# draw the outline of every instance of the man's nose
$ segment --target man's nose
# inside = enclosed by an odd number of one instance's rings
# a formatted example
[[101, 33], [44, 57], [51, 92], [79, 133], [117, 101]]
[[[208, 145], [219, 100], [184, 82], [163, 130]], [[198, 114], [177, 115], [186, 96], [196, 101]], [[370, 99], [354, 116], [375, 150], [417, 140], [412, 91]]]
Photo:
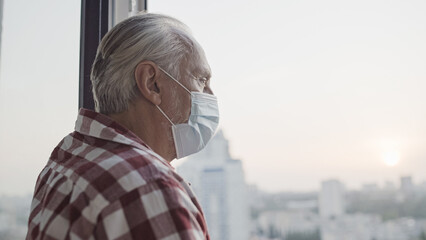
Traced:
[[214, 95], [214, 94], [210, 87], [205, 87], [203, 91], [204, 93], [208, 93], [209, 94]]

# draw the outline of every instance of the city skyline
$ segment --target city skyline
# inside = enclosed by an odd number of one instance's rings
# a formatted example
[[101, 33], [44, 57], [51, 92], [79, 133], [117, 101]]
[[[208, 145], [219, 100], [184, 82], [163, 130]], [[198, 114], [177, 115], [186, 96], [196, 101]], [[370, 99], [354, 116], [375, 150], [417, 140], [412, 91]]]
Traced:
[[[280, 193], [272, 194], [263, 192], [250, 186], [248, 190], [250, 195], [248, 199], [251, 214], [242, 215], [234, 210], [232, 215], [227, 211], [217, 211], [213, 199], [219, 200], [221, 196], [226, 198], [226, 192], [233, 194], [230, 198], [233, 209], [243, 210], [240, 205], [241, 199], [236, 201], [235, 195], [239, 192], [220, 191], [235, 185], [221, 186], [221, 176], [215, 174], [207, 176], [208, 179], [199, 178], [201, 172], [219, 173], [219, 167], [226, 171], [230, 181], [234, 181], [242, 177], [235, 174], [234, 170], [240, 171], [235, 163], [242, 164], [223, 155], [227, 151], [219, 151], [218, 155], [209, 155], [209, 162], [196, 162], [185, 167], [190, 180], [197, 195], [203, 195], [200, 203], [205, 212], [212, 238], [221, 227], [227, 235], [222, 235], [220, 239], [240, 239], [261, 240], [283, 238], [291, 240], [295, 239], [316, 240], [354, 239], [361, 240], [389, 240], [424, 239], [426, 235], [426, 211], [423, 207], [426, 196], [426, 185], [421, 188], [415, 188], [409, 176], [401, 178], [402, 189], [379, 189], [373, 186], [368, 186], [362, 191], [349, 191], [343, 187], [341, 182], [337, 180], [332, 180], [321, 182], [322, 187], [315, 193]], [[27, 222], [29, 211], [28, 203], [31, 199], [30, 195], [22, 197], [16, 196], [5, 196], [0, 194], [0, 238], [11, 239], [20, 239], [25, 237], [27, 229]], [[210, 148], [226, 146], [217, 141]], [[220, 204], [222, 208], [231, 202], [227, 201]], [[212, 213], [217, 219], [212, 226]], [[228, 160], [233, 167], [229, 168], [225, 166]], [[250, 238], [241, 238], [243, 233], [246, 237], [250, 231]], [[243, 223], [249, 219], [250, 224]], [[236, 188], [242, 190], [244, 186]], [[193, 160], [197, 161], [195, 155]], [[222, 219], [217, 217], [226, 217]]]

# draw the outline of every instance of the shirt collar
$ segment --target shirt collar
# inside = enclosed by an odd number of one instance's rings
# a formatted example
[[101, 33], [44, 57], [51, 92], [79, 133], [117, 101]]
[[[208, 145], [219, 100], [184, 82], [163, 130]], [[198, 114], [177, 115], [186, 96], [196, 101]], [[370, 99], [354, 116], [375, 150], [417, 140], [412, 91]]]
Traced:
[[141, 139], [128, 129], [116, 122], [112, 119], [105, 115], [88, 109], [81, 108], [78, 115], [75, 126], [75, 131], [85, 135], [105, 140], [119, 143], [132, 146], [139, 149], [149, 152], [157, 158], [168, 166], [173, 168], [169, 163], [156, 153], [145, 143]]

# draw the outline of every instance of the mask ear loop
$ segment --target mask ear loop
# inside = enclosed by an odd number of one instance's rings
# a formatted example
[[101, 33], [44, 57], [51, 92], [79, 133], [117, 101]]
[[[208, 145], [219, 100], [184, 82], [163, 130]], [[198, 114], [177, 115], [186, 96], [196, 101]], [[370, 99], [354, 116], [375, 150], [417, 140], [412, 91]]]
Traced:
[[172, 76], [167, 72], [164, 70], [159, 66], [157, 67], [162, 71], [169, 77], [177, 83], [183, 88], [190, 94], [191, 94], [191, 90], [190, 92], [183, 84], [178, 81]]
[[[191, 94], [192, 96], [191, 91], [188, 90], [183, 84], [178, 81], [172, 76], [169, 73], [164, 70], [159, 66], [157, 67], [170, 78], [173, 80], [183, 88], [190, 94]], [[155, 106], [158, 108], [158, 109], [163, 115], [173, 126], [175, 125], [170, 119], [158, 105]]]
[[170, 119], [158, 105], [156, 105], [157, 108], [169, 122], [174, 126], [174, 124]]

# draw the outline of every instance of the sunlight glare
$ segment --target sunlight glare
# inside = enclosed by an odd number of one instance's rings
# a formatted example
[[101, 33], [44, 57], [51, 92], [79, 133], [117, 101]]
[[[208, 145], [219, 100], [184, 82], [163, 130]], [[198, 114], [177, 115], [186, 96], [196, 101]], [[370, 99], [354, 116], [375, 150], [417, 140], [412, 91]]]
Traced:
[[382, 154], [382, 159], [387, 166], [392, 167], [397, 165], [399, 161], [400, 157], [400, 155], [398, 151], [387, 151]]
[[395, 139], [382, 139], [381, 142], [381, 158], [385, 165], [389, 167], [393, 167], [397, 165], [400, 161], [400, 153], [401, 145], [399, 141], [394, 138]]

